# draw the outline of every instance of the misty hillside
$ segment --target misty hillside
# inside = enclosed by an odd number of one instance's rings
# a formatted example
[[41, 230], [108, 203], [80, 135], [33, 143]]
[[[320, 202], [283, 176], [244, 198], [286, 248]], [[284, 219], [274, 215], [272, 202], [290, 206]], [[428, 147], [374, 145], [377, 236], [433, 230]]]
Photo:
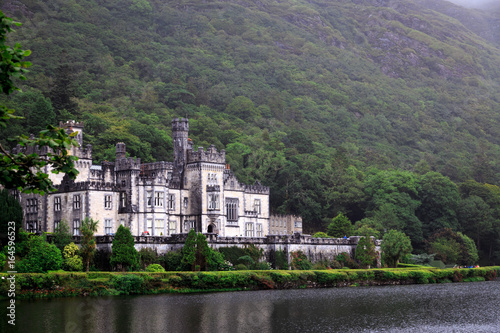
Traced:
[[363, 174], [373, 168], [417, 171], [434, 170], [458, 182], [474, 179], [479, 182], [500, 184], [500, 88], [499, 12], [464, 8], [440, 0], [318, 0], [306, 1], [238, 0], [221, 2], [211, 1], [103, 0], [66, 1], [6, 0], [0, 8], [24, 24], [10, 38], [33, 52], [29, 59], [33, 64], [23, 91], [7, 101], [27, 119], [2, 134], [2, 138], [21, 132], [39, 130], [43, 124], [71, 118], [85, 121], [85, 141], [93, 145], [96, 161], [113, 160], [115, 142], [124, 141], [131, 155], [147, 161], [171, 159], [170, 121], [174, 116], [190, 117], [191, 136], [196, 146], [226, 148], [228, 161], [239, 178], [249, 183], [259, 179], [273, 190], [273, 210], [302, 213], [307, 221], [316, 223], [341, 211], [349, 212], [352, 218], [362, 218], [361, 208], [354, 204]]

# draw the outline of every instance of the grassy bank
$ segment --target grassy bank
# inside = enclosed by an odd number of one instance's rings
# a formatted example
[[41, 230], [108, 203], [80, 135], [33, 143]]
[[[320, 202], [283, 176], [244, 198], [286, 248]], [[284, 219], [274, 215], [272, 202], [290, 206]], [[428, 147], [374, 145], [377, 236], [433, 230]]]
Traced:
[[[350, 270], [280, 271], [276, 270], [258, 271], [184, 272], [149, 273], [141, 272], [124, 273], [108, 272], [75, 273], [67, 272], [41, 274], [35, 273], [16, 274], [16, 299], [61, 297], [68, 296], [98, 296], [140, 294], [181, 293], [244, 290], [316, 288], [356, 286], [371, 286], [409, 284], [445, 283], [458, 282], [487, 281], [496, 279], [500, 272], [500, 266], [465, 269], [441, 269], [417, 267], [390, 269]], [[0, 295], [6, 298], [9, 287], [7, 279], [8, 275], [1, 273]]]

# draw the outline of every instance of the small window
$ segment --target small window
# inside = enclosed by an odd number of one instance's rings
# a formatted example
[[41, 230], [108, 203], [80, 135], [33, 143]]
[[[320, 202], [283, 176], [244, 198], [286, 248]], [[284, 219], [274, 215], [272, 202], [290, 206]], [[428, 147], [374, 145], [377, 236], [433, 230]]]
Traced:
[[149, 233], [149, 235], [152, 235], [153, 229], [153, 224], [152, 226], [153, 220], [151, 219], [147, 219], [147, 230]]
[[79, 195], [74, 195], [73, 198], [73, 209], [76, 210], [80, 209], [81, 207], [81, 196]]
[[80, 221], [79, 219], [75, 219], [73, 222], [73, 235], [79, 236], [80, 234]]
[[164, 229], [164, 220], [162, 219], [155, 219], [155, 236], [159, 236], [163, 235]]
[[248, 237], [254, 237], [254, 223], [246, 223], [245, 226], [245, 236]]
[[59, 227], [60, 221], [54, 221], [54, 231], [56, 231]]
[[147, 197], [147, 207], [152, 207], [153, 203], [153, 192], [151, 191], [147, 191], [146, 195]]
[[111, 209], [112, 207], [112, 196], [110, 195], [105, 195], [104, 200], [104, 205], [105, 209]]
[[105, 234], [108, 235], [112, 233], [113, 232], [112, 225], [112, 220], [110, 219], [106, 219], [104, 220], [105, 230]]
[[125, 228], [125, 219], [120, 219], [120, 225], [124, 226]]
[[257, 237], [261, 237], [263, 236], [262, 233], [262, 224], [258, 223], [260, 224], [256, 224], [256, 235]]
[[163, 192], [157, 191], [159, 192], [155, 192], [155, 206], [158, 207], [163, 207]]
[[208, 210], [219, 210], [219, 194], [217, 193], [209, 193], [208, 196]]
[[188, 197], [184, 197], [183, 202], [183, 204], [184, 208], [188, 208]]
[[126, 192], [121, 192], [120, 195], [120, 202], [121, 208], [125, 208], [127, 204], [127, 199]]
[[175, 233], [176, 233], [176, 222], [174, 221], [169, 221], [169, 234], [171, 235]]
[[254, 202], [254, 210], [257, 214], [261, 214], [261, 200], [259, 199], [255, 199]]
[[54, 197], [54, 211], [61, 211], [61, 197], [57, 196], [59, 197]]
[[167, 207], [168, 210], [174, 210], [175, 208], [175, 195], [173, 194], [168, 194], [168, 198]]

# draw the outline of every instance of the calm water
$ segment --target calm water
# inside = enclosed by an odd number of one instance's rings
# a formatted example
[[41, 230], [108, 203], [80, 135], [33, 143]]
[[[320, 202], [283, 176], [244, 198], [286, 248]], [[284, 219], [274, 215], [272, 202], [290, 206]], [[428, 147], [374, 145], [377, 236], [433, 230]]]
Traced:
[[[4, 319], [0, 325], [0, 332], [96, 332], [248, 332], [463, 332], [500, 332], [500, 281], [488, 282], [451, 284], [344, 288], [220, 293], [189, 295], [164, 295], [97, 298], [71, 298], [16, 302], [17, 317], [15, 330], [7, 326]], [[5, 312], [6, 302], [0, 302], [2, 317], [6, 319]]]

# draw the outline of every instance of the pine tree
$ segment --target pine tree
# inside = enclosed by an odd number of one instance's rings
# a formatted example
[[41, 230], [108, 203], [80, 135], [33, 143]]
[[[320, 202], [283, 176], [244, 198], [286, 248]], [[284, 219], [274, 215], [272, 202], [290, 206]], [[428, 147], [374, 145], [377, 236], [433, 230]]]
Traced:
[[97, 226], [99, 221], [95, 221], [91, 218], [85, 218], [83, 222], [82, 221], [81, 232], [82, 236], [81, 241], [81, 245], [80, 252], [86, 265], [86, 271], [89, 272], [89, 268], [90, 262], [95, 252], [96, 248], [96, 241], [93, 233], [97, 231]]
[[193, 228], [189, 232], [182, 250], [183, 255], [181, 261], [180, 270], [194, 270], [195, 266], [196, 258], [196, 253], [197, 243], [196, 245], [197, 237], [196, 233]]
[[112, 266], [118, 268], [123, 271], [130, 267], [135, 267], [137, 264], [138, 255], [137, 251], [134, 246], [134, 239], [129, 229], [121, 225], [120, 225], [114, 237], [112, 244], [112, 252], [110, 262]]

